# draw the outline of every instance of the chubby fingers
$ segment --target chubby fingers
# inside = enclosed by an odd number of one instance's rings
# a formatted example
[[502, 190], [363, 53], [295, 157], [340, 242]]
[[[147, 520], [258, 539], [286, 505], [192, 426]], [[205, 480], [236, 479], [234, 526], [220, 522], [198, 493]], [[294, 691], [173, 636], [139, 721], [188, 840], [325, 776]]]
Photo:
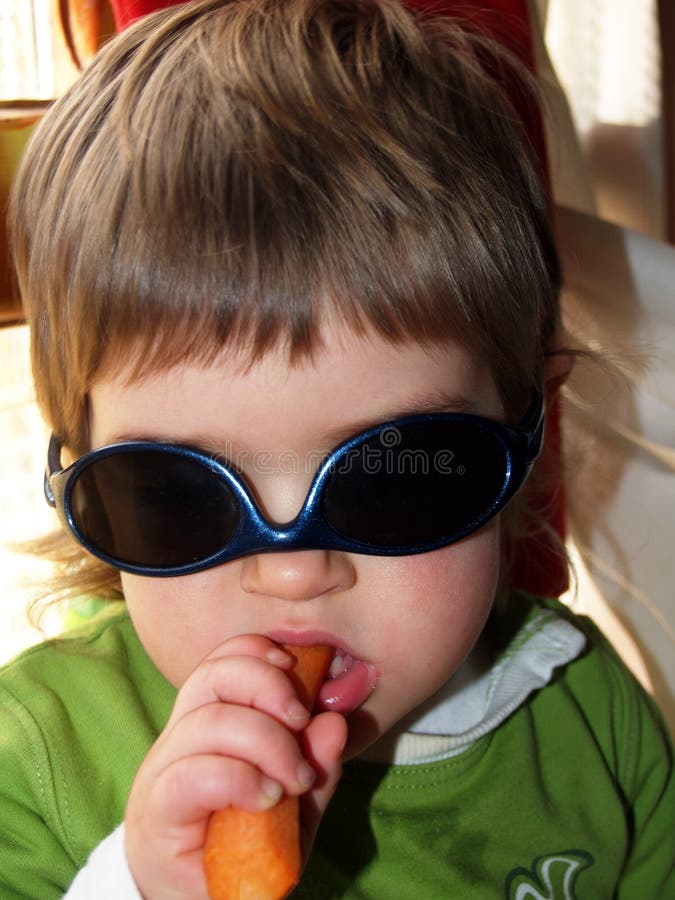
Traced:
[[298, 699], [291, 682], [286, 674], [293, 666], [292, 656], [271, 641], [259, 635], [242, 635], [231, 639], [218, 647], [204, 659], [190, 675], [180, 690], [169, 721], [169, 726], [195, 708], [215, 702], [228, 703], [254, 708], [271, 716], [293, 731], [299, 731], [306, 726], [310, 713]]
[[[300, 704], [289, 674], [294, 665], [293, 657], [264, 637], [246, 634], [222, 643], [199, 664], [180, 688], [168, 723], [144, 759], [132, 786], [125, 815], [127, 859], [144, 896], [205, 896], [202, 850], [211, 811], [232, 805], [252, 812], [273, 806], [282, 794], [296, 795], [311, 792], [318, 775], [322, 783], [315, 806], [322, 809], [333, 778], [336, 729], [320, 725], [312, 729], [309, 711]], [[189, 886], [182, 893], [174, 889], [179, 880]], [[324, 714], [318, 718], [327, 722], [340, 716]], [[308, 743], [302, 738], [306, 730], [310, 736]], [[159, 884], [169, 893], [158, 893]]]
[[172, 762], [159, 774], [155, 799], [156, 807], [160, 815], [174, 827], [180, 827], [204, 824], [204, 820], [216, 809], [224, 808], [229, 805], [255, 812], [270, 808], [277, 803], [283, 793], [281, 784], [245, 761], [209, 754], [192, 756], [187, 762], [184, 758]]
[[264, 809], [274, 804], [282, 793], [294, 795], [306, 792], [316, 780], [316, 771], [305, 758], [297, 737], [310, 722], [310, 712], [300, 703], [288, 674], [294, 663], [293, 658], [271, 641], [259, 635], [243, 635], [231, 639], [218, 647], [199, 664], [180, 689], [170, 718], [145, 764], [145, 784], [155, 808], [164, 810], [173, 823], [196, 821], [214, 809], [229, 805], [251, 810]]
[[285, 793], [296, 794], [307, 789], [315, 780], [315, 772], [303, 757], [297, 739], [285, 726], [270, 715], [257, 709], [223, 702], [206, 704], [191, 710], [166, 731], [155, 755], [155, 766], [163, 770], [166, 765], [196, 756], [213, 755], [244, 761], [257, 769], [269, 778], [279, 782]]

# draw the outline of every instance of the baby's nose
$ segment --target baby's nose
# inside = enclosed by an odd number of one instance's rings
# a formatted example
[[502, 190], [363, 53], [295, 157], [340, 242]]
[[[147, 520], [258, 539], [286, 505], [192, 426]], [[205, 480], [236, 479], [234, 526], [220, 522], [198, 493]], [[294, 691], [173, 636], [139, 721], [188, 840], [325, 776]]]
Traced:
[[241, 585], [244, 592], [287, 600], [306, 601], [334, 591], [345, 590], [354, 585], [355, 573], [353, 563], [348, 555], [340, 551], [317, 549], [261, 553], [246, 557], [241, 562]]

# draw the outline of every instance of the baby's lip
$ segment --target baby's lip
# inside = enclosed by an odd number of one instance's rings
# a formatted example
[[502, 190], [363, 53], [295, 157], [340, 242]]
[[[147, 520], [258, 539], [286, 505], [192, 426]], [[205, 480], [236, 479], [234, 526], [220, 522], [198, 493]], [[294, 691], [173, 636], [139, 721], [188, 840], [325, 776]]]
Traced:
[[372, 664], [349, 655], [341, 656], [336, 655], [329, 671], [329, 677], [320, 688], [315, 706], [316, 710], [331, 710], [347, 716], [363, 704], [374, 690], [379, 676], [377, 668]]
[[330, 710], [348, 715], [362, 705], [374, 690], [380, 674], [375, 665], [359, 657], [358, 653], [340, 637], [328, 632], [315, 630], [297, 631], [284, 629], [271, 632], [266, 635], [274, 642], [298, 646], [325, 645], [332, 648], [333, 654], [328, 676], [319, 690], [315, 706], [316, 711]]
[[358, 657], [356, 650], [345, 642], [343, 638], [333, 633], [317, 629], [297, 631], [290, 629], [279, 629], [266, 633], [267, 637], [276, 643], [300, 646], [309, 646], [322, 645], [332, 647], [334, 655]]

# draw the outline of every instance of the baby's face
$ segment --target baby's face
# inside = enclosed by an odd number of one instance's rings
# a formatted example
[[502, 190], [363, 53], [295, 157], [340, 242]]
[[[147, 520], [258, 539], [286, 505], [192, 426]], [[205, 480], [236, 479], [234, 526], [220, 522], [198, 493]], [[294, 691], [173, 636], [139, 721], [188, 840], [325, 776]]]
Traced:
[[[423, 554], [397, 557], [368, 556], [332, 550], [273, 552], [243, 557], [195, 574], [168, 579], [122, 574], [127, 605], [142, 643], [161, 672], [177, 687], [210, 651], [235, 634], [259, 633], [280, 641], [330, 643], [344, 658], [345, 674], [323, 686], [321, 703], [348, 715], [350, 724], [349, 755], [356, 754], [434, 692], [454, 673], [481, 633], [496, 593], [500, 556], [498, 516], [476, 533], [450, 546]], [[283, 350], [268, 353], [258, 364], [246, 369], [243, 358], [225, 352], [210, 368], [189, 362], [145, 379], [125, 383], [126, 372], [98, 381], [90, 392], [92, 447], [130, 438], [154, 439], [206, 448], [232, 460], [243, 473], [265, 517], [280, 524], [292, 520], [304, 502], [317, 460], [345, 437], [378, 423], [423, 410], [452, 411], [453, 405], [496, 420], [503, 416], [497, 392], [487, 368], [460, 346], [449, 341], [436, 349], [412, 344], [395, 347], [379, 337], [357, 337], [342, 327], [327, 328], [324, 347], [310, 359], [290, 368]]]

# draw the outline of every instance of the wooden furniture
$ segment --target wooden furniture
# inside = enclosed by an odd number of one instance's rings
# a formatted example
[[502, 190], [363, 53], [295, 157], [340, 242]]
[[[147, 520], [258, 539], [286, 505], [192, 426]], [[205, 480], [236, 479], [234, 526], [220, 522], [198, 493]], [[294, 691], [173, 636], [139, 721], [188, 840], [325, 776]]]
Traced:
[[675, 245], [675, 4], [670, 0], [659, 0], [658, 9], [660, 38], [662, 61], [662, 102], [664, 129], [664, 151], [666, 183], [666, 239]]
[[[108, 0], [51, 0], [50, 13], [54, 67], [54, 88], [56, 96], [66, 89], [104, 41], [115, 32], [112, 8]], [[13, 101], [0, 102], [0, 326], [21, 321], [22, 313], [15, 284], [12, 277], [5, 220], [9, 189], [21, 155], [34, 126], [48, 106], [48, 101], [19, 98]]]
[[41, 116], [46, 104], [42, 102], [24, 102], [18, 103], [0, 103], [0, 207], [1, 211], [0, 220], [0, 325], [15, 323], [21, 321], [22, 315], [18, 294], [12, 277], [6, 226], [6, 209], [10, 185], [24, 147], [35, 123]]

